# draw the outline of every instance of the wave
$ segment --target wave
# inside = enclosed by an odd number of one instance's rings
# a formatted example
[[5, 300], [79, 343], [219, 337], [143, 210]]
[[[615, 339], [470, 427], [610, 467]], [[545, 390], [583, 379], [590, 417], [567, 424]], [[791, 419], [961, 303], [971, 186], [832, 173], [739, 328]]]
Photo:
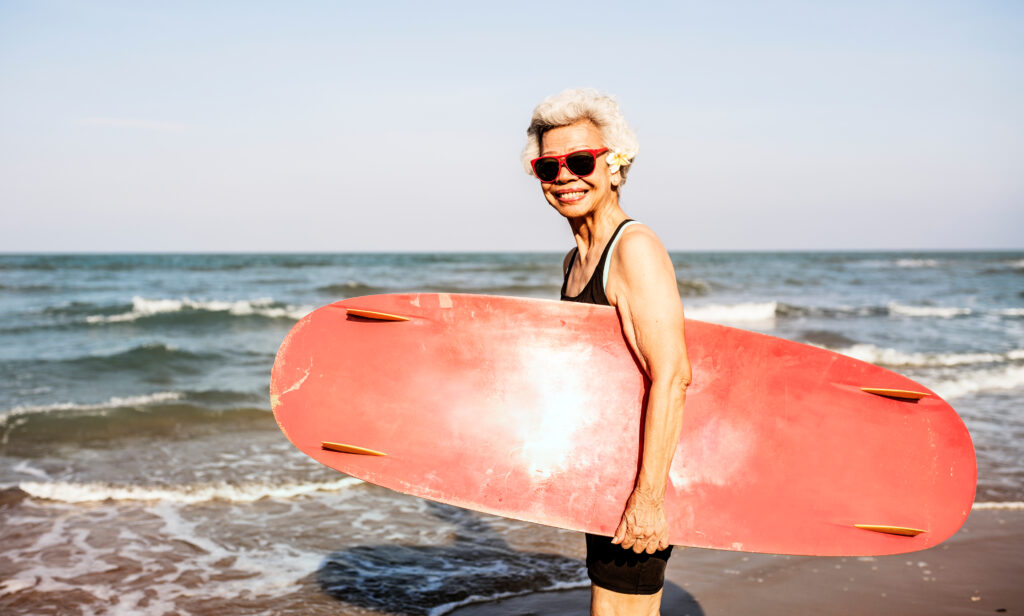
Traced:
[[124, 351], [105, 355], [86, 355], [60, 361], [64, 364], [77, 365], [87, 368], [100, 370], [123, 369], [145, 369], [149, 366], [156, 365], [163, 367], [182, 368], [200, 361], [221, 359], [221, 355], [214, 353], [195, 353], [181, 349], [175, 346], [161, 343], [148, 343], [133, 347]]
[[703, 280], [699, 279], [690, 279], [682, 278], [677, 280], [677, 288], [681, 297], [696, 297], [709, 295], [711, 291], [711, 285]]
[[[774, 304], [774, 316], [782, 318], [817, 317], [836, 318], [863, 317], [884, 317], [933, 318], [948, 319], [979, 314], [992, 315], [1011, 318], [1024, 317], [1024, 308], [1009, 308], [980, 311], [963, 307], [923, 306], [904, 305], [897, 302], [891, 302], [884, 306], [808, 306], [778, 302], [766, 302], [764, 303], [737, 304], [746, 307], [757, 306], [759, 311], [766, 314], [768, 305]], [[733, 307], [714, 306], [715, 309], [727, 308], [732, 311]], [[688, 312], [701, 307], [688, 307]], [[747, 319], [749, 320], [768, 320], [767, 319]]]
[[0, 291], [15, 293], [45, 293], [59, 290], [58, 288], [51, 285], [36, 284], [18, 285], [0, 284]]
[[[493, 285], [465, 286], [456, 292], [490, 295], [528, 297], [555, 299], [560, 295], [560, 284], [520, 284], [511, 283], [503, 285]], [[434, 289], [435, 292], [452, 292], [452, 287]]]
[[177, 486], [157, 486], [117, 485], [97, 482], [91, 483], [57, 482], [20, 482], [18, 488], [33, 498], [72, 503], [100, 502], [109, 500], [120, 501], [158, 501], [175, 503], [192, 504], [213, 501], [223, 501], [243, 503], [253, 502], [264, 498], [287, 499], [319, 492], [337, 492], [362, 484], [361, 480], [351, 477], [343, 477], [333, 481], [321, 482], [265, 483], [261, 482], [234, 484], [216, 483]]
[[972, 314], [972, 310], [968, 308], [945, 307], [931, 306], [910, 306], [902, 305], [894, 302], [888, 305], [888, 310], [890, 315], [910, 317], [931, 317], [948, 319], [960, 316], [964, 316]]
[[836, 318], [882, 316], [888, 314], [886, 307], [870, 306], [855, 307], [847, 306], [820, 307], [816, 306], [805, 306], [774, 301], [766, 302], [747, 302], [732, 304], [686, 305], [685, 309], [687, 317], [706, 321], [728, 323], [759, 322], [770, 322], [777, 318], [822, 317]]
[[993, 364], [1024, 360], [1024, 350], [1020, 349], [1002, 353], [980, 352], [956, 353], [910, 353], [888, 348], [881, 348], [871, 344], [856, 344], [851, 346], [835, 350], [840, 353], [873, 364], [892, 367], [943, 367], [960, 366], [976, 364]]
[[16, 416], [31, 414], [40, 414], [58, 411], [72, 411], [83, 412], [145, 406], [179, 400], [183, 398], [185, 394], [178, 392], [157, 392], [152, 394], [124, 397], [113, 397], [101, 403], [79, 403], [67, 402], [42, 405], [23, 405], [14, 407], [0, 416], [0, 427]]
[[[518, 284], [513, 281], [508, 284], [501, 284], [495, 285], [464, 283], [457, 285], [447, 285], [441, 286], [427, 285], [417, 289], [422, 292], [478, 294], [508, 296], [557, 298], [561, 287], [557, 284]], [[344, 284], [335, 284], [318, 287], [316, 291], [330, 296], [348, 298], [383, 293], [400, 292], [394, 288], [376, 287], [359, 283], [346, 283]]]
[[214, 431], [255, 429], [260, 430], [275, 430], [276, 426], [267, 402], [257, 405], [256, 400], [263, 397], [239, 392], [168, 392], [127, 397], [114, 397], [99, 403], [63, 403], [17, 406], [0, 415], [0, 453], [31, 455], [44, 453], [57, 443], [96, 443], [128, 438], [183, 438]]
[[972, 507], [973, 510], [1024, 510], [1024, 502], [1016, 501], [1009, 501], [1007, 502], [975, 502]]
[[885, 314], [885, 309], [874, 307], [813, 307], [770, 301], [768, 302], [749, 302], [730, 304], [686, 305], [685, 310], [687, 317], [717, 323], [771, 323], [777, 318], [792, 318], [812, 316], [829, 317], [872, 316]]
[[814, 306], [804, 306], [779, 302], [775, 314], [780, 317], [806, 317], [810, 316], [835, 318], [883, 316], [890, 314], [887, 308], [878, 306], [832, 306], [828, 307]]
[[991, 369], [974, 371], [950, 380], [940, 382], [931, 388], [944, 399], [949, 400], [969, 395], [992, 392], [1006, 391], [1024, 388], [1024, 366], [1016, 365]]
[[893, 264], [899, 268], [908, 268], [912, 269], [921, 268], [931, 268], [939, 266], [939, 261], [935, 259], [915, 258], [905, 258], [901, 259], [897, 259]]
[[385, 293], [389, 290], [384, 287], [375, 286], [353, 281], [349, 281], [344, 283], [324, 285], [316, 288], [317, 292], [327, 295], [345, 297], [344, 298]]
[[908, 256], [906, 257], [899, 257], [870, 259], [862, 260], [855, 257], [848, 261], [858, 267], [913, 269], [932, 268], [939, 267], [942, 263], [939, 259], [935, 258], [921, 256], [915, 257]]
[[246, 317], [255, 316], [273, 319], [299, 320], [314, 309], [312, 306], [299, 306], [283, 305], [270, 298], [231, 301], [179, 299], [152, 299], [134, 296], [130, 311], [113, 314], [94, 314], [86, 317], [85, 322], [92, 324], [102, 324], [132, 322], [166, 315], [206, 313]]
[[0, 416], [0, 446], [8, 445], [13, 432], [48, 415], [56, 415], [63, 416], [71, 414], [94, 415], [103, 415], [118, 409], [132, 409], [177, 401], [185, 396], [181, 392], [157, 392], [152, 394], [126, 397], [113, 397], [101, 403], [79, 403], [67, 402], [42, 405], [19, 405], [8, 410]]
[[838, 348], [845, 348], [855, 346], [858, 342], [841, 333], [828, 330], [804, 330], [794, 339], [800, 342], [811, 345], [834, 350]]
[[728, 304], [714, 304], [685, 307], [686, 317], [716, 323], [743, 323], [758, 322], [762, 323], [774, 321], [778, 306], [777, 302], [772, 302]]
[[42, 310], [42, 314], [53, 317], [79, 317], [99, 312], [107, 314], [113, 314], [124, 309], [128, 306], [123, 304], [113, 305], [101, 305], [90, 302], [76, 301], [69, 301], [56, 306], [49, 306]]

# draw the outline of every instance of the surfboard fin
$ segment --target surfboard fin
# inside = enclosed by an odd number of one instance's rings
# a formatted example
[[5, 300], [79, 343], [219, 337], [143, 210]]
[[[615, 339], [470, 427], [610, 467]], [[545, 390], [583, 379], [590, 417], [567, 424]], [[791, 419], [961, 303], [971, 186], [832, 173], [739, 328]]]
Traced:
[[913, 537], [925, 532], [925, 530], [903, 527], [885, 525], [855, 524], [856, 528], [880, 533], [900, 536]]
[[909, 400], [917, 400], [930, 395], [929, 393], [904, 390], [881, 388], [862, 387], [861, 390], [865, 392], [885, 397]]
[[321, 445], [323, 449], [344, 453], [349, 453], [361, 455], [380, 456], [386, 456], [387, 454], [379, 451], [346, 444], [325, 441], [321, 441]]
[[360, 317], [369, 319], [387, 321], [406, 321], [410, 320], [408, 317], [386, 313], [375, 311], [353, 308], [345, 308], [348, 315]]

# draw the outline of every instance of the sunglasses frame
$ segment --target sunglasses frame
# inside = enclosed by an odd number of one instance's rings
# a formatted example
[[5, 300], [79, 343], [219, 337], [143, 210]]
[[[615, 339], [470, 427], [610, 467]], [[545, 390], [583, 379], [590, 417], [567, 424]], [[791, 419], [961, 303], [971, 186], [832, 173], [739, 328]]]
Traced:
[[[543, 156], [532, 159], [530, 163], [535, 176], [543, 183], [550, 183], [555, 182], [560, 174], [562, 166], [564, 167], [573, 175], [579, 178], [587, 177], [592, 174], [597, 169], [598, 156], [608, 151], [610, 148], [601, 148], [597, 149], [584, 149], [576, 150], [560, 156]], [[584, 152], [590, 154], [594, 160], [594, 168], [588, 173], [580, 175], [574, 172], [567, 164], [567, 157]], [[536, 166], [540, 160], [555, 159], [559, 166], [555, 176], [550, 180], [541, 179]]]

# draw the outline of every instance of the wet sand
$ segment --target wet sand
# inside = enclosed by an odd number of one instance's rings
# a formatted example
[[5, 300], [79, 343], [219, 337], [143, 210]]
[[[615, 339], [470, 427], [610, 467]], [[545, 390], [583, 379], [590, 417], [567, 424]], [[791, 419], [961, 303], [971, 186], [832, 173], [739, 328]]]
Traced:
[[[707, 616], [749, 614], [788, 616], [793, 614], [896, 615], [1024, 614], [1024, 509], [974, 510], [963, 529], [952, 538], [931, 550], [901, 555], [867, 558], [804, 557], [764, 555], [694, 549], [677, 551], [670, 562], [662, 611], [664, 616]], [[451, 613], [457, 616], [500, 616], [551, 615], [572, 616], [588, 614], [589, 589], [542, 593], [464, 607]]]

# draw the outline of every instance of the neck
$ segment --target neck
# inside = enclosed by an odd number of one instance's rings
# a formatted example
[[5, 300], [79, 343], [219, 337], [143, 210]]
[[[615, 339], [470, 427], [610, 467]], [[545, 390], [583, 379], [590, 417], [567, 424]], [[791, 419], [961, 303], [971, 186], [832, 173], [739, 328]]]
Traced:
[[577, 244], [580, 260], [584, 261], [592, 249], [602, 249], [618, 225], [628, 217], [617, 203], [594, 211], [580, 218], [570, 218], [569, 222]]

